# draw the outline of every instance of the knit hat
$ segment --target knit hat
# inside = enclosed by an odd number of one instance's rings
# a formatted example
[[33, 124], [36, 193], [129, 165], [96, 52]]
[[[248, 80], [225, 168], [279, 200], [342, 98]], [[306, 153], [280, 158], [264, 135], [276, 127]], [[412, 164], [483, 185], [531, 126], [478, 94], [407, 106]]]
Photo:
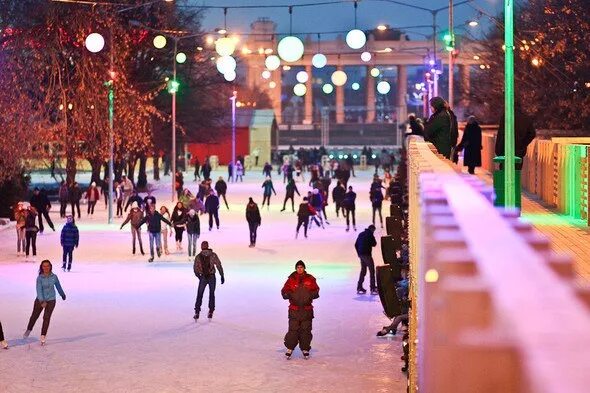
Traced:
[[188, 213], [189, 215], [194, 216], [196, 213], [197, 212], [193, 209], [190, 209]]
[[302, 260], [298, 260], [295, 266], [296, 269], [298, 266], [302, 266], [305, 270], [306, 267], [305, 264]]
[[138, 206], [137, 202], [133, 202], [131, 205], [132, 210], [133, 209], [138, 207]]

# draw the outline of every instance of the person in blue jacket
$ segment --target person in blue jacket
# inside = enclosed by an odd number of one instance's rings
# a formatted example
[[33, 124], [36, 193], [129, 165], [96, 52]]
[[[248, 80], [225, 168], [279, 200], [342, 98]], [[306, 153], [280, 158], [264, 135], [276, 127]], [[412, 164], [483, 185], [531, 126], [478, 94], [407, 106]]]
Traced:
[[74, 222], [73, 216], [69, 215], [66, 219], [67, 220], [66, 225], [62, 228], [61, 235], [61, 245], [63, 249], [63, 259], [62, 270], [66, 271], [66, 267], [68, 272], [72, 269], [71, 268], [74, 248], [77, 248], [79, 244], [79, 231], [77, 227]]
[[40, 340], [43, 346], [46, 341], [46, 337], [50, 322], [51, 316], [56, 305], [56, 288], [64, 302], [66, 299], [66, 295], [61, 286], [58, 277], [52, 271], [52, 263], [48, 260], [43, 260], [40, 265], [39, 272], [36, 283], [36, 288], [37, 296], [34, 302], [33, 310], [23, 337], [26, 339], [30, 334], [34, 326], [42, 311], [44, 310], [43, 321]]
[[271, 180], [270, 176], [267, 176], [265, 181], [263, 182], [262, 187], [263, 189], [264, 187], [263, 195], [263, 199], [262, 206], [263, 208], [265, 204], [265, 202], [269, 208], [270, 206], [270, 198], [272, 194], [270, 193], [274, 193], [276, 196], [276, 192], [273, 186], [272, 180]]

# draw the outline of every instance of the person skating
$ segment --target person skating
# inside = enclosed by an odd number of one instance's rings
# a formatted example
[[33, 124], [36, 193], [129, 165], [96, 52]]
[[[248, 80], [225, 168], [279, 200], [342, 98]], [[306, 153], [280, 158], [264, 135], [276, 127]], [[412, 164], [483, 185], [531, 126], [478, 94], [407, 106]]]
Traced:
[[145, 209], [144, 203], [143, 199], [139, 196], [137, 190], [133, 190], [131, 195], [128, 199], [127, 197], [127, 202], [125, 205], [124, 211], [127, 212], [127, 209], [134, 203], [136, 203], [139, 208], [143, 210]]
[[[169, 255], [168, 242], [168, 236], [173, 234], [172, 233], [172, 227], [169, 225], [163, 225], [161, 229], [161, 234], [163, 246], [163, 251], [165, 255]], [[162, 205], [159, 210], [161, 215], [165, 218], [170, 221], [171, 219], [169, 211], [167, 207], [163, 205]]]
[[271, 178], [267, 176], [265, 181], [263, 182], [262, 187], [264, 189], [263, 194], [263, 199], [262, 206], [263, 208], [266, 202], [269, 209], [270, 205], [270, 198], [272, 193], [276, 194]]
[[212, 168], [210, 162], [209, 157], [206, 157], [205, 161], [202, 166], [201, 169], [203, 176], [204, 180], [209, 179], [210, 177]]
[[288, 331], [284, 339], [284, 343], [287, 350], [285, 354], [289, 359], [298, 344], [304, 357], [308, 359], [311, 348], [312, 334], [312, 322], [314, 315], [312, 302], [319, 297], [319, 287], [314, 277], [306, 272], [306, 267], [304, 262], [300, 260], [295, 264], [295, 272], [291, 273], [284, 285], [281, 291], [283, 299], [289, 300], [288, 322]]
[[121, 184], [115, 181], [114, 186], [114, 197], [116, 204], [116, 217], [122, 217], [123, 215], [123, 190]]
[[67, 216], [67, 221], [63, 228], [62, 228], [60, 240], [63, 250], [62, 269], [65, 273], [67, 267], [68, 272], [71, 270], [73, 254], [73, 250], [79, 246], [79, 231], [77, 227], [74, 222], [74, 218], [71, 216]]
[[186, 222], [186, 226], [188, 242], [188, 256], [190, 261], [196, 254], [196, 247], [197, 241], [200, 235], [200, 220], [198, 215], [194, 209], [190, 209], [187, 216]]
[[46, 341], [46, 337], [50, 322], [51, 317], [56, 305], [56, 297], [55, 288], [59, 293], [63, 301], [66, 301], [66, 295], [61, 286], [57, 275], [52, 272], [52, 263], [48, 260], [43, 260], [40, 265], [38, 276], [36, 282], [36, 291], [37, 295], [33, 306], [33, 310], [23, 337], [24, 340], [29, 336], [34, 326], [42, 311], [44, 311], [40, 340], [41, 344], [44, 345]]
[[255, 166], [258, 167], [259, 160], [260, 150], [257, 146], [256, 148], [254, 148], [252, 153], [255, 159]]
[[8, 343], [5, 339], [5, 338], [1, 322], [0, 323], [0, 346], [4, 349], [8, 349], [9, 347]]
[[263, 171], [262, 172], [265, 177], [270, 178], [271, 178], [272, 170], [272, 165], [267, 162], [266, 161], [263, 167]]
[[300, 194], [294, 180], [291, 178], [288, 182], [286, 188], [286, 194], [283, 206], [281, 212], [285, 210], [287, 201], [290, 199], [292, 203], [292, 208], [293, 212], [295, 212], [294, 207], [294, 195], [296, 192], [299, 197], [301, 195]]
[[379, 217], [381, 228], [383, 228], [382, 209], [382, 204], [384, 197], [381, 189], [384, 188], [381, 183], [381, 181], [377, 176], [374, 180], [371, 186], [369, 195], [372, 206], [372, 224], [375, 225], [375, 220], [376, 212], [379, 212]]
[[374, 234], [376, 229], [374, 225], [371, 225], [359, 234], [355, 243], [355, 248], [361, 264], [361, 268], [357, 285], [357, 293], [363, 294], [367, 292], [363, 287], [365, 276], [368, 268], [370, 277], [370, 290], [372, 295], [378, 295], [375, 277], [375, 267], [372, 255], [372, 248], [376, 246], [377, 244]]
[[26, 217], [27, 213], [23, 202], [19, 202], [14, 209], [15, 225], [17, 236], [17, 256], [25, 255], [26, 233]]
[[215, 194], [214, 190], [210, 190], [209, 194], [205, 201], [205, 209], [209, 216], [209, 231], [211, 231], [213, 226], [213, 220], [214, 218], [217, 229], [219, 229], [219, 198]]
[[194, 161], [194, 181], [196, 182], [198, 177], [199, 181], [201, 180], [200, 171], [201, 166], [198, 157], [195, 156]]
[[337, 217], [339, 217], [339, 212], [342, 208], [342, 213], [344, 217], [345, 215], [345, 210], [343, 206], [344, 197], [346, 193], [346, 189], [342, 186], [342, 182], [338, 181], [336, 186], [332, 191], [332, 195], [335, 206], [335, 209]]
[[144, 208], [146, 211], [149, 210], [149, 205], [156, 205], [156, 199], [152, 194], [153, 191], [150, 189], [147, 194], [143, 199], [143, 204]]
[[181, 171], [177, 169], [175, 176], [175, 189], [177, 194], [177, 198], [179, 198], [184, 188], [184, 184], [183, 175]]
[[228, 165], [228, 182], [232, 182], [234, 179], [234, 166], [232, 162], [229, 162]]
[[131, 209], [126, 218], [124, 222], [121, 224], [120, 229], [122, 229], [129, 221], [130, 223], [132, 238], [132, 253], [135, 254], [136, 252], [136, 238], [138, 242], [141, 254], [141, 255], [145, 255], [142, 244], [141, 232], [140, 223], [144, 216], [143, 211], [138, 207], [137, 203], [133, 203]]
[[223, 200], [225, 204], [227, 209], [229, 210], [229, 206], [226, 198], [227, 188], [227, 183], [224, 181], [222, 176], [220, 176], [214, 187], [215, 190], [220, 198], [223, 198]]
[[90, 186], [87, 190], [85, 194], [85, 198], [87, 199], [87, 215], [93, 215], [95, 206], [97, 202], [100, 198], [100, 194], [95, 182], [92, 182]]
[[61, 218], [65, 218], [68, 201], [68, 187], [66, 182], [62, 180], [58, 191], [58, 198], [60, 205], [60, 216]]
[[32, 245], [32, 255], [36, 257], [36, 250], [37, 252], [36, 243], [37, 233], [39, 229], [36, 225], [36, 218], [38, 214], [36, 210], [33, 206], [29, 206], [26, 211], [25, 216], [25, 224], [26, 256], [28, 259], [30, 249]]
[[182, 202], [178, 201], [174, 209], [171, 217], [171, 221], [173, 225], [175, 233], [176, 249], [178, 251], [182, 251], [182, 243], [183, 233], [185, 229], [185, 225], [187, 218], [187, 210], [184, 206]]
[[295, 238], [299, 237], [298, 236], [299, 230], [301, 226], [303, 226], [305, 239], [307, 236], [307, 231], [309, 223], [309, 218], [311, 214], [310, 212], [310, 208], [307, 197], [304, 197], [302, 202], [299, 206], [297, 214], [298, 220], [296, 230], [296, 234]]
[[352, 186], [349, 186], [347, 192], [345, 193], [342, 205], [343, 206], [346, 219], [346, 225], [347, 223], [346, 231], [349, 231], [350, 227], [350, 218], [352, 215], [352, 223], [354, 231], [356, 231], [356, 226], [355, 211], [356, 207], [355, 202], [356, 198], [356, 194], [353, 190]]
[[257, 235], [257, 230], [261, 223], [261, 217], [259, 209], [257, 204], [253, 200], [251, 196], [248, 203], [246, 207], [246, 219], [248, 223], [249, 227], [250, 237], [250, 243], [249, 247], [255, 247], [256, 243]]
[[183, 207], [188, 211], [191, 200], [194, 198], [192, 194], [188, 188], [185, 188], [179, 197], [178, 202], [182, 203]]
[[[123, 205], [125, 206], [129, 206], [128, 200], [131, 196], [133, 191], [135, 188], [133, 183], [126, 175], [122, 175], [121, 182], [124, 198]], [[141, 205], [138, 206], [141, 207]], [[125, 210], [126, 212], [126, 207]]]
[[50, 218], [48, 212], [51, 207], [49, 200], [44, 190], [40, 190], [39, 188], [35, 187], [33, 194], [30, 200], [30, 204], [36, 209], [38, 215], [39, 223], [39, 233], [42, 234], [44, 230], [43, 217], [45, 217], [50, 228], [55, 231], [54, 225]]
[[238, 180], [239, 177], [240, 182], [243, 182], [244, 170], [244, 168], [241, 162], [240, 161], [236, 161], [235, 165], [236, 177], [236, 183]]
[[315, 188], [312, 192], [310, 203], [313, 207], [316, 212], [316, 214], [319, 219], [322, 228], [324, 228], [324, 222], [329, 225], [328, 219], [324, 216], [324, 202], [323, 193], [319, 189]]
[[138, 226], [138, 228], [146, 222], [148, 226], [149, 241], [150, 247], [150, 258], [147, 262], [153, 262], [154, 258], [154, 242], [156, 247], [156, 253], [159, 259], [161, 255], [161, 221], [170, 226], [172, 225], [170, 221], [165, 218], [158, 212], [156, 210], [154, 205], [150, 205], [148, 210], [146, 214], [141, 220]]
[[195, 276], [199, 279], [198, 291], [194, 309], [195, 313], [193, 318], [196, 320], [199, 319], [202, 302], [204, 292], [206, 287], [209, 286], [209, 307], [208, 318], [212, 319], [215, 306], [216, 268], [220, 275], [221, 283], [223, 285], [225, 281], [223, 268], [220, 260], [216, 253], [211, 250], [207, 241], [203, 241], [201, 244], [201, 251], [195, 258], [193, 267]]

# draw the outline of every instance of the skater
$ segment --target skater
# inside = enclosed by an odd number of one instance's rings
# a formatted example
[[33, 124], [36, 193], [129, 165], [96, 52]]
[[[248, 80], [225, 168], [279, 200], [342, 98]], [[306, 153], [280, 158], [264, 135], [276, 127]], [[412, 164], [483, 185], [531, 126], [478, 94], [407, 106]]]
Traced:
[[216, 267], [219, 272], [222, 285], [225, 282], [224, 273], [221, 262], [216, 253], [211, 250], [207, 241], [203, 241], [201, 244], [201, 251], [195, 258], [193, 269], [196, 277], [199, 279], [198, 291], [195, 306], [195, 311], [194, 318], [196, 321], [199, 317], [204, 292], [206, 287], [209, 286], [209, 307], [208, 318], [212, 319], [215, 308]]
[[125, 175], [123, 175], [122, 178], [121, 182], [124, 198], [123, 205], [126, 206], [125, 211], [130, 204], [128, 202], [129, 198], [131, 197], [132, 193], [135, 188], [133, 182]]
[[26, 222], [26, 215], [27, 213], [23, 202], [18, 202], [14, 210], [14, 215], [16, 224], [15, 225], [17, 236], [17, 256], [25, 255], [25, 244]]
[[271, 178], [272, 168], [273, 170], [272, 165], [271, 165], [267, 162], [265, 162], [262, 173], [268, 178]]
[[95, 206], [100, 197], [100, 194], [97, 187], [95, 182], [92, 182], [90, 186], [87, 190], [85, 194], [85, 196], [87, 200], [87, 215], [93, 215]]
[[307, 238], [307, 231], [309, 223], [309, 218], [311, 214], [310, 212], [310, 208], [307, 197], [304, 197], [302, 202], [299, 206], [297, 214], [298, 220], [296, 230], [296, 234], [295, 238], [297, 239], [300, 227], [303, 225], [304, 233], [305, 238]]
[[120, 229], [121, 229], [129, 222], [130, 222], [132, 238], [132, 252], [135, 256], [136, 250], [136, 237], [139, 244], [141, 255], [145, 255], [142, 244], [141, 229], [139, 225], [144, 216], [143, 211], [138, 207], [137, 203], [133, 203], [130, 211], [125, 221], [121, 224]]
[[269, 209], [270, 205], [270, 202], [271, 192], [275, 194], [276, 196], [276, 192], [273, 186], [273, 184], [271, 179], [268, 175], [263, 183], [261, 188], [264, 188], [263, 194], [263, 198], [262, 207], [264, 207], [265, 203], [266, 202]]
[[117, 182], [115, 182], [114, 187], [114, 196], [116, 204], [116, 217], [122, 217], [123, 215], [123, 192], [121, 184]]
[[65, 273], [67, 267], [68, 272], [71, 270], [73, 254], [73, 250], [79, 246], [79, 231], [75, 224], [72, 216], [68, 216], [66, 219], [67, 221], [62, 229], [60, 242], [63, 249], [62, 269]]
[[188, 210], [189, 208], [190, 203], [193, 198], [193, 196], [188, 188], [185, 188], [182, 193], [178, 199], [178, 202], [182, 203], [183, 207]]
[[290, 358], [295, 348], [298, 344], [305, 359], [308, 359], [311, 348], [312, 334], [312, 321], [314, 317], [312, 301], [319, 298], [319, 287], [314, 277], [306, 272], [306, 267], [304, 262], [300, 260], [295, 264], [295, 271], [289, 277], [285, 283], [281, 291], [282, 297], [289, 300], [289, 309], [288, 313], [289, 321], [289, 329], [284, 339], [284, 343], [287, 349], [285, 354], [287, 358]]
[[239, 177], [240, 182], [243, 182], [244, 170], [244, 168], [241, 162], [240, 161], [236, 161], [235, 165], [236, 177], [235, 181], [237, 182], [237, 181]]
[[[163, 244], [163, 250], [165, 255], [169, 255], [168, 242], [168, 236], [173, 234], [172, 233], [172, 227], [169, 225], [164, 225], [161, 229], [161, 236]], [[166, 206], [162, 205], [159, 210], [161, 215], [169, 221], [171, 220], [170, 214], [168, 209]]]
[[226, 197], [227, 187], [227, 183], [225, 183], [222, 176], [220, 176], [214, 187], [215, 191], [216, 191], [220, 198], [223, 198], [223, 200], [228, 210], [229, 210], [229, 206]]
[[198, 157], [195, 156], [194, 161], [194, 181], [196, 182], [198, 177], [199, 181], [201, 180], [200, 171], [201, 166]]
[[42, 234], [44, 230], [43, 217], [45, 217], [50, 228], [55, 232], [55, 228], [49, 216], [48, 212], [51, 207], [49, 200], [44, 190], [40, 190], [39, 188], [35, 187], [33, 195], [31, 198], [30, 203], [36, 210], [38, 215], [39, 221], [39, 233]]
[[29, 250], [32, 245], [32, 250], [33, 256], [36, 256], [36, 243], [37, 233], [39, 229], [36, 225], [36, 221], [37, 211], [33, 206], [29, 206], [25, 214], [25, 228], [26, 250], [26, 257], [29, 258]]
[[58, 198], [60, 205], [60, 218], [65, 218], [68, 201], [68, 187], [65, 181], [62, 180], [60, 184], [59, 190], [58, 193]]
[[40, 265], [39, 272], [36, 283], [36, 288], [37, 296], [34, 302], [33, 310], [23, 337], [24, 340], [29, 336], [34, 326], [42, 311], [44, 311], [42, 329], [40, 339], [41, 344], [44, 345], [46, 341], [46, 337], [50, 322], [51, 316], [56, 305], [56, 297], [55, 288], [59, 293], [63, 301], [66, 301], [66, 295], [61, 286], [58, 277], [52, 271], [52, 263], [48, 260], [43, 260]]
[[219, 198], [215, 194], [214, 190], [210, 190], [209, 195], [205, 201], [205, 209], [209, 216], [209, 231], [211, 231], [213, 226], [213, 219], [215, 219], [215, 223], [218, 230], [219, 228]]
[[143, 204], [144, 208], [146, 211], [149, 210], [149, 205], [156, 205], [156, 199], [152, 194], [152, 190], [150, 189], [147, 194], [143, 199]]
[[379, 212], [379, 217], [381, 228], [383, 228], [382, 209], [382, 204], [384, 197], [381, 190], [383, 187], [379, 178], [375, 178], [370, 190], [370, 199], [372, 206], [372, 224], [375, 225], [375, 220], [376, 212]]
[[196, 247], [197, 241], [200, 235], [200, 220], [198, 215], [194, 209], [190, 209], [187, 218], [186, 223], [186, 227], [188, 242], [188, 254], [189, 260], [193, 260], [190, 258], [196, 256]]
[[79, 186], [77, 182], [73, 182], [68, 192], [68, 196], [71, 207], [72, 213], [71, 215], [75, 217], [75, 209], [74, 211], [75, 207], [78, 213], [78, 219], [82, 218], [81, 217], [80, 208], [80, 201], [82, 197], [82, 191]]
[[3, 349], [8, 349], [8, 347], [9, 347], [7, 342], [5, 339], [3, 330], [1, 322], [0, 323], [0, 344]]
[[131, 196], [127, 198], [127, 202], [125, 205], [124, 211], [127, 212], [127, 209], [134, 203], [136, 203], [138, 207], [142, 210], [146, 209], [143, 203], [143, 200], [138, 194], [137, 190], [133, 190]]
[[249, 247], [255, 247], [256, 244], [257, 232], [258, 227], [261, 225], [261, 217], [259, 209], [257, 204], [253, 200], [251, 196], [248, 203], [246, 207], [246, 219], [248, 223], [249, 227], [250, 235], [250, 243]]
[[253, 155], [255, 159], [255, 167], [258, 167], [259, 161], [260, 149], [257, 147], [253, 149]]
[[318, 188], [314, 188], [312, 192], [311, 202], [310, 203], [316, 211], [322, 228], [324, 228], [323, 224], [324, 222], [328, 225], [330, 224], [324, 214], [324, 199], [323, 194]]
[[148, 226], [149, 241], [150, 247], [150, 258], [147, 262], [153, 262], [154, 258], [154, 243], [155, 243], [157, 255], [159, 259], [161, 255], [161, 221], [170, 226], [172, 225], [170, 221], [163, 217], [160, 213], [156, 211], [154, 205], [150, 205], [148, 210], [146, 214], [141, 220], [138, 226], [138, 229], [142, 225], [147, 222]]
[[201, 170], [203, 175], [204, 180], [206, 180], [210, 178], [211, 170], [212, 170], [210, 162], [209, 157], [206, 157], [205, 161], [202, 166]]
[[378, 295], [375, 277], [375, 267], [372, 255], [372, 248], [376, 246], [377, 244], [374, 234], [376, 227], [371, 225], [359, 234], [355, 243], [355, 248], [361, 264], [361, 269], [357, 286], [357, 293], [365, 295], [366, 291], [363, 287], [365, 277], [368, 267], [370, 278], [370, 290], [372, 295]]
[[352, 223], [354, 231], [356, 231], [355, 207], [356, 194], [353, 190], [352, 186], [348, 186], [348, 192], [345, 193], [344, 198], [342, 204], [343, 209], [345, 214], [347, 227], [346, 228], [347, 233], [350, 228], [350, 216], [352, 216]]
[[180, 197], [183, 190], [184, 183], [183, 176], [182, 172], [179, 170], [177, 170], [175, 176], [175, 189], [177, 194], [177, 198], [179, 198]]
[[346, 189], [342, 186], [342, 182], [338, 181], [336, 186], [332, 191], [332, 195], [335, 206], [335, 209], [337, 217], [339, 217], [339, 212], [342, 208], [342, 212], [343, 216], [345, 216], [345, 212], [344, 208], [342, 204], [343, 204], [344, 197], [346, 193]]
[[[234, 179], [234, 166], [232, 162], [229, 162], [228, 165], [228, 182], [232, 182]], [[221, 176], [220, 178], [222, 178]]]
[[182, 243], [183, 233], [185, 229], [185, 225], [187, 218], [187, 210], [184, 206], [182, 202], [178, 201], [174, 209], [171, 217], [171, 221], [173, 225], [175, 233], [176, 249], [178, 251], [182, 251]]
[[294, 195], [296, 192], [299, 197], [300, 195], [294, 180], [291, 178], [287, 184], [286, 189], [286, 194], [283, 206], [281, 212], [285, 210], [287, 201], [290, 199], [291, 201], [293, 213], [295, 211], [294, 208]]

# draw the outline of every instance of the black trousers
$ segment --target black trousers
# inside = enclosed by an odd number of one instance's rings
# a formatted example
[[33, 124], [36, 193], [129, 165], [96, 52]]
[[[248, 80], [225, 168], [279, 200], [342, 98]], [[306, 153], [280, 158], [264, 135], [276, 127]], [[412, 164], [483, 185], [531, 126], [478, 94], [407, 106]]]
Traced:
[[296, 229], [296, 233], [298, 234], [300, 228], [303, 224], [305, 238], [306, 236], [307, 238], [307, 230], [309, 223], [309, 217], [298, 217], [298, 221]]
[[60, 217], [63, 218], [66, 216], [66, 211], [68, 202], [66, 201], [60, 201]]
[[[65, 247], [64, 245], [63, 250], [63, 257], [62, 262], [63, 260], [62, 268], [66, 268], [70, 269], [72, 264], [73, 254], [74, 247]], [[67, 261], [67, 266], [66, 264]]]
[[229, 210], [229, 206], [227, 201], [226, 199], [226, 195], [224, 194], [220, 194], [220, 197], [222, 197], [227, 209]]
[[271, 195], [265, 195], [267, 194], [263, 195], [263, 199], [262, 206], [266, 205], [265, 204], [265, 200], [267, 204], [269, 207], [270, 205], [270, 199]]
[[120, 199], [117, 199], [117, 203], [116, 216], [122, 216], [123, 214], [123, 209], [122, 205], [123, 201], [122, 198], [118, 198]]
[[45, 211], [39, 211], [38, 217], [39, 219], [39, 228], [40, 232], [43, 232], [44, 230], [43, 217], [45, 217], [50, 228], [54, 230], [54, 225], [50, 218], [49, 214], [47, 210], [43, 210]]
[[215, 220], [215, 225], [216, 223], [217, 228], [219, 228], [219, 221], [218, 210], [213, 211], [215, 212], [209, 212], [209, 228], [210, 230], [213, 226], [213, 220]]
[[76, 206], [78, 214], [78, 218], [80, 218], [81, 215], [80, 210], [80, 202], [78, 201], [74, 202], [70, 202], [72, 212], [72, 216], [75, 217], [75, 211], [74, 209]]
[[34, 326], [42, 311], [44, 311], [42, 328], [41, 335], [46, 335], [49, 327], [51, 316], [54, 310], [56, 304], [56, 300], [47, 301], [44, 309], [43, 308], [40, 301], [37, 299], [35, 299], [32, 313], [27, 326], [27, 330], [32, 330]]
[[289, 310], [288, 317], [288, 331], [285, 336], [284, 343], [287, 348], [293, 350], [298, 344], [302, 351], [309, 351], [311, 348], [311, 342], [313, 337], [312, 330], [313, 310]]
[[370, 279], [370, 287], [371, 291], [376, 290], [377, 288], [376, 283], [375, 268], [374, 261], [372, 257], [367, 255], [360, 255], [359, 257], [361, 265], [361, 268], [359, 276], [359, 280], [357, 285], [357, 289], [362, 289], [366, 274], [368, 268]]
[[286, 196], [285, 197], [283, 207], [282, 209], [285, 210], [285, 208], [286, 204], [289, 199], [291, 200], [292, 208], [293, 212], [295, 211], [294, 208], [294, 196], [292, 195], [288, 195]]
[[178, 242], [182, 242], [183, 233], [184, 231], [184, 227], [176, 227], [176, 226], [174, 227], [175, 233], [175, 240]]
[[250, 243], [254, 245], [255, 245], [257, 237], [257, 233], [258, 223], [250, 223], [249, 221], [248, 226], [249, 224], [250, 239]]
[[352, 214], [352, 223], [354, 227], [356, 226], [355, 211], [355, 209], [345, 209], [346, 219], [346, 223], [348, 228], [350, 224], [350, 217]]
[[29, 252], [31, 245], [32, 247], [33, 256], [36, 256], [36, 244], [37, 232], [35, 231], [26, 231], [25, 235], [26, 243], [26, 256], [29, 256]]
[[339, 212], [342, 207], [342, 211], [344, 217], [345, 214], [344, 207], [343, 209], [340, 202], [335, 202], [335, 209], [337, 217], [339, 217]]
[[381, 225], [383, 224], [382, 213], [382, 207], [380, 206], [377, 207], [373, 206], [372, 209], [372, 221], [373, 225], [375, 224], [375, 220], [376, 212], [380, 213], [379, 214], [379, 218]]
[[1, 322], [0, 323], [0, 341], [4, 341], [5, 339], [5, 338]]
[[216, 281], [216, 277], [213, 273], [213, 275], [207, 277], [203, 276], [199, 279], [198, 291], [195, 306], [195, 312], [200, 312], [201, 307], [204, 293], [206, 287], [209, 286], [209, 300], [208, 304], [210, 312], [215, 310], [215, 295]]
[[95, 206], [97, 202], [98, 201], [88, 201], [87, 214], [92, 214], [93, 216]]

